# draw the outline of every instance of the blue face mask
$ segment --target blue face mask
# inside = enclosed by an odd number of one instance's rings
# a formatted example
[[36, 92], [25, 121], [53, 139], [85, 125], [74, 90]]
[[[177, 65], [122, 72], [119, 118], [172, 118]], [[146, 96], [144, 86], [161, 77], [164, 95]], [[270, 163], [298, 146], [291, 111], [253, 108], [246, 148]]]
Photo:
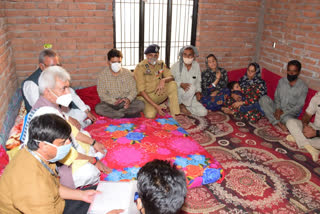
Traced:
[[56, 162], [64, 158], [69, 152], [71, 148], [71, 143], [61, 146], [57, 146], [51, 143], [50, 143], [43, 141], [41, 141], [49, 145], [53, 146], [57, 148], [57, 152], [55, 157], [52, 159], [51, 159], [47, 161], [54, 163], [52, 162]]

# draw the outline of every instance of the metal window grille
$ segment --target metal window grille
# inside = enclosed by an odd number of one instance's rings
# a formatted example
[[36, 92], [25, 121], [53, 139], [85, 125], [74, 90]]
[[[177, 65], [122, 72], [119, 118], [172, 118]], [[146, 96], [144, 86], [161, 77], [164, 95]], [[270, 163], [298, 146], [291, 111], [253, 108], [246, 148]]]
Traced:
[[157, 44], [161, 47], [159, 58], [165, 61], [169, 67], [177, 61], [180, 48], [189, 44], [195, 45], [196, 35], [198, 4], [198, 0], [113, 0], [113, 7], [114, 33], [114, 47], [121, 50], [124, 56], [122, 64], [129, 69], [134, 69], [139, 62], [144, 59], [144, 50], [151, 44]]

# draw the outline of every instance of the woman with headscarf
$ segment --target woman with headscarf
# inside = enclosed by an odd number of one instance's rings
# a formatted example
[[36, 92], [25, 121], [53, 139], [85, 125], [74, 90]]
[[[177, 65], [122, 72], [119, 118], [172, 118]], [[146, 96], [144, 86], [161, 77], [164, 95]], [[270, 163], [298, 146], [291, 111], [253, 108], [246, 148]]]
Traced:
[[208, 109], [214, 111], [220, 110], [223, 105], [224, 104], [225, 96], [229, 94], [229, 90], [227, 88], [228, 80], [227, 71], [223, 68], [219, 67], [218, 64], [217, 58], [213, 54], [209, 54], [206, 58], [205, 62], [207, 69], [202, 72], [201, 76], [202, 82], [201, 81], [202, 94], [201, 103]]
[[[247, 73], [241, 78], [239, 82], [241, 90], [243, 94], [245, 102], [243, 101], [236, 102], [231, 106], [234, 108], [238, 108], [240, 109], [237, 113], [236, 117], [242, 118], [250, 122], [254, 123], [258, 121], [263, 115], [264, 114], [258, 103], [259, 99], [263, 96], [267, 94], [267, 88], [265, 82], [261, 77], [261, 73], [259, 64], [255, 62], [248, 64]], [[247, 106], [252, 106], [256, 104], [256, 108], [253, 109], [248, 111], [241, 111], [242, 106], [243, 110]]]

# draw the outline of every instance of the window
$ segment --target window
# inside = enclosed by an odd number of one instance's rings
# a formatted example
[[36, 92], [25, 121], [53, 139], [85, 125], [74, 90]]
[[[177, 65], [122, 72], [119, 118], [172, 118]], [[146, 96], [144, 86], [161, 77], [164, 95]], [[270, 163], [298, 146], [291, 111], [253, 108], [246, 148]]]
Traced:
[[122, 63], [124, 66], [130, 69], [134, 69], [139, 62], [144, 59], [144, 49], [151, 44], [157, 44], [161, 47], [160, 52], [160, 59], [165, 60], [166, 64], [170, 67], [173, 63], [177, 61], [180, 48], [189, 44], [195, 45], [196, 35], [197, 14], [198, 6], [198, 0], [113, 0], [114, 30], [114, 47], [121, 50], [124, 56]]

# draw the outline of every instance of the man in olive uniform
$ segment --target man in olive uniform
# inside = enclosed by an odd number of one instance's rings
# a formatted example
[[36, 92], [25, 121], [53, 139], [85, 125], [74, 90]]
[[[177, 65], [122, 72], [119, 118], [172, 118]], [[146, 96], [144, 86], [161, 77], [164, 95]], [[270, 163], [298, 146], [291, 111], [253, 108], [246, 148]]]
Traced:
[[171, 73], [163, 61], [158, 60], [160, 47], [155, 44], [151, 44], [145, 51], [146, 59], [140, 62], [137, 66], [134, 71], [134, 75], [136, 80], [138, 93], [138, 99], [144, 101], [145, 105], [144, 114], [146, 118], [155, 118], [156, 114], [164, 115], [163, 108], [160, 104], [164, 102], [168, 97], [169, 101], [169, 108], [172, 116], [175, 117], [175, 115], [180, 114], [180, 110], [178, 100], [177, 90], [177, 86]]

